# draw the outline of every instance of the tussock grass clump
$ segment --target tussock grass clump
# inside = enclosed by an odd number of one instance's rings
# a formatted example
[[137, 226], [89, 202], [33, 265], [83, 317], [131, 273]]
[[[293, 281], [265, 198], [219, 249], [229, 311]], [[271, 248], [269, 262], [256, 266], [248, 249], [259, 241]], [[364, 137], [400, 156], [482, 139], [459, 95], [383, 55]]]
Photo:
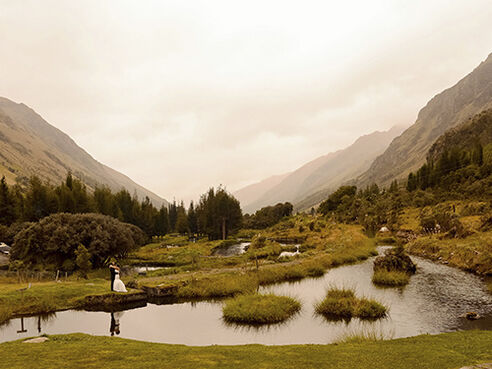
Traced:
[[363, 298], [357, 298], [354, 291], [351, 289], [345, 289], [331, 288], [326, 292], [326, 297], [315, 305], [315, 312], [329, 319], [337, 320], [342, 319], [350, 319], [353, 317], [357, 317], [363, 319], [376, 319], [385, 317], [387, 308], [375, 300]]
[[212, 278], [205, 278], [198, 280], [194, 280], [190, 283], [180, 289], [179, 290], [177, 295], [181, 298], [202, 298], [229, 297], [241, 293], [246, 293], [255, 291], [258, 285], [257, 280], [252, 276], [243, 276], [241, 277], [225, 275]]
[[223, 317], [226, 322], [244, 324], [270, 324], [282, 322], [299, 312], [301, 308], [300, 302], [291, 297], [283, 296], [278, 296], [271, 294], [266, 295], [256, 294], [241, 295], [226, 302], [223, 308]]
[[386, 286], [403, 286], [409, 283], [410, 277], [408, 273], [397, 271], [389, 271], [382, 269], [375, 271], [372, 278], [372, 282], [377, 285]]

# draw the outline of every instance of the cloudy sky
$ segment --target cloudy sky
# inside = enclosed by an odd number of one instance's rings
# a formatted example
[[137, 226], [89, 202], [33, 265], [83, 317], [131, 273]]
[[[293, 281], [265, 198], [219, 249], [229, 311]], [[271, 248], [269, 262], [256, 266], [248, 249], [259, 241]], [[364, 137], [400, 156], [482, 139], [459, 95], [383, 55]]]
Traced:
[[418, 111], [432, 96], [460, 80], [492, 52], [492, 4], [490, 0], [286, 1], [213, 1], [121, 1], [49, 1], [0, 0], [0, 95], [29, 105], [49, 122], [64, 131], [98, 160], [126, 174], [139, 183], [168, 199], [194, 199], [210, 186], [224, 184], [231, 191], [274, 174], [290, 171], [316, 157], [347, 146], [361, 135], [400, 124], [409, 125], [414, 122]]

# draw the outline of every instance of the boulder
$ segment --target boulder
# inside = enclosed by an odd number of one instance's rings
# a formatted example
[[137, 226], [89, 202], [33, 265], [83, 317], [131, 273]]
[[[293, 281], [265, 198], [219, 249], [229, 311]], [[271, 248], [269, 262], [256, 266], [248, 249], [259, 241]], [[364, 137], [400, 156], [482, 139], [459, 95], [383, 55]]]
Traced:
[[381, 270], [394, 271], [398, 271], [405, 272], [409, 274], [414, 274], [416, 271], [416, 265], [412, 261], [409, 256], [405, 254], [402, 248], [396, 248], [394, 249], [390, 249], [386, 251], [384, 256], [380, 256], [375, 259], [373, 267], [374, 271]]

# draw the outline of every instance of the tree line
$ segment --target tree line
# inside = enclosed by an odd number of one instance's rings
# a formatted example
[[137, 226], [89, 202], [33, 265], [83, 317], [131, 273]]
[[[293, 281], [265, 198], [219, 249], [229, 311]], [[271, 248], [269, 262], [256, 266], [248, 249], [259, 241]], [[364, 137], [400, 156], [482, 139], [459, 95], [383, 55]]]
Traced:
[[93, 213], [111, 216], [125, 223], [132, 224], [142, 229], [148, 236], [163, 235], [172, 232], [184, 234], [188, 233], [208, 236], [211, 240], [225, 237], [239, 228], [242, 220], [242, 215], [239, 202], [223, 188], [211, 189], [202, 196], [196, 207], [192, 201], [187, 210], [181, 201], [178, 205], [175, 200], [168, 206], [155, 207], [147, 196], [141, 202], [136, 195], [131, 195], [125, 188], [115, 193], [105, 186], [95, 188], [92, 192], [88, 190], [84, 183], [68, 172], [67, 179], [57, 186], [44, 183], [36, 176], [30, 178], [27, 188], [22, 188], [18, 185], [9, 186], [3, 176], [0, 182], [0, 225], [13, 228], [18, 224], [24, 222], [37, 222], [47, 216], [58, 213], [70, 213], [74, 214]]

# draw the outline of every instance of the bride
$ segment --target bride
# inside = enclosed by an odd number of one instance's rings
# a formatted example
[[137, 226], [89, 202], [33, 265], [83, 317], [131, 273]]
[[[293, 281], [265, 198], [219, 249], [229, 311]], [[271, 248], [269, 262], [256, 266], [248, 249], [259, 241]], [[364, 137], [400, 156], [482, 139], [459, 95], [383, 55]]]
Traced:
[[115, 292], [127, 292], [127, 290], [123, 282], [120, 278], [120, 270], [118, 267], [115, 271], [115, 276], [114, 285], [113, 287]]

